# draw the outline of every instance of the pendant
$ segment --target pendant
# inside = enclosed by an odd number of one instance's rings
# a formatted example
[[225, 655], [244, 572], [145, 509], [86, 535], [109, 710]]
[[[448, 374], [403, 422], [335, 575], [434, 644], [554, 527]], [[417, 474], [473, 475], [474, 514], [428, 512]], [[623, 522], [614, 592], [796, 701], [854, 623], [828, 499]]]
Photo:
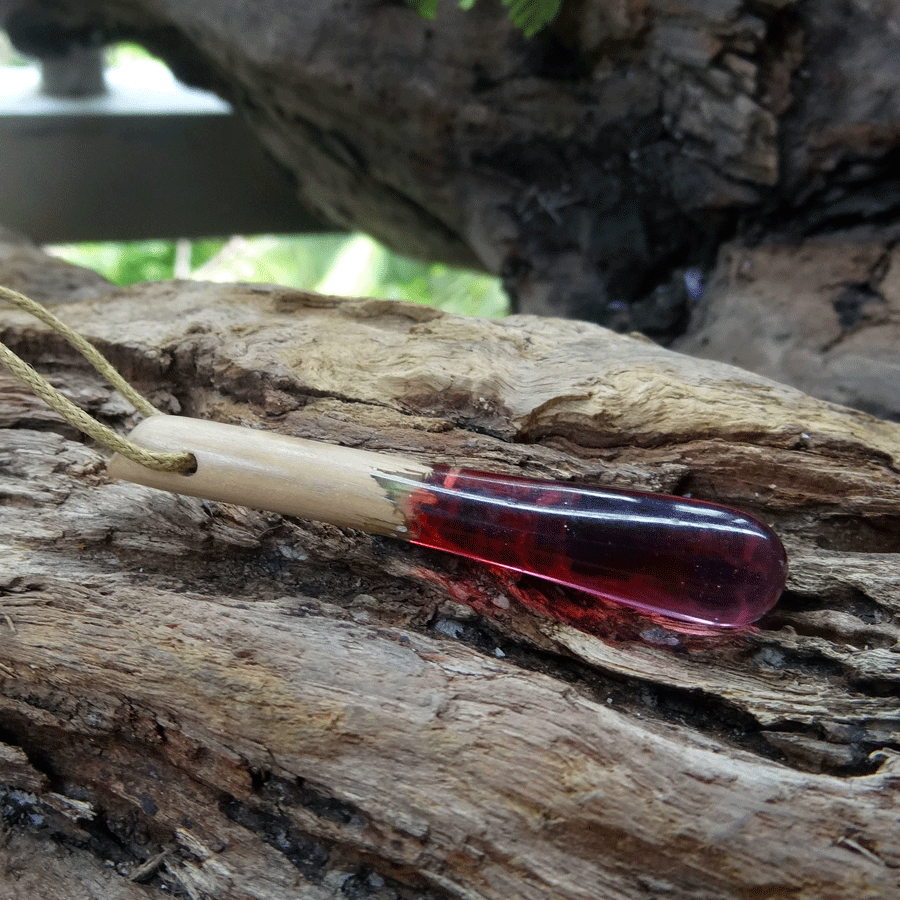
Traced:
[[[658, 494], [577, 486], [567, 483], [426, 464], [408, 458], [348, 448], [210, 421], [155, 415], [143, 420], [128, 437], [151, 450], [188, 451], [196, 458], [196, 471], [186, 475], [153, 471], [115, 454], [108, 468], [111, 476], [160, 489], [360, 529], [545, 579], [585, 595], [579, 626], [589, 628], [591, 597], [693, 625], [735, 629], [756, 621], [775, 605], [785, 585], [787, 562], [783, 543], [767, 525], [736, 509], [696, 500]], [[598, 604], [597, 621], [604, 615]]]

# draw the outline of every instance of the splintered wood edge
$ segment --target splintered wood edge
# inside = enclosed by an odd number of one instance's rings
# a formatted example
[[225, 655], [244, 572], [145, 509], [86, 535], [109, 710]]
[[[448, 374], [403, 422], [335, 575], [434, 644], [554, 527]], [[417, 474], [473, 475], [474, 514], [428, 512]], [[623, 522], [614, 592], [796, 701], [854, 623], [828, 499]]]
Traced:
[[[17, 632], [3, 641], [4, 717], [59, 743], [58, 764], [83, 781], [92, 780], [113, 808], [138, 809], [126, 783], [151, 760], [173, 765], [171, 781], [142, 781], [159, 809], [152, 819], [165, 829], [189, 807], [208, 823], [213, 836], [180, 835], [186, 849], [228, 843], [182, 873], [190, 884], [221, 887], [216, 896], [278, 897], [299, 877], [282, 856], [214, 811], [223, 784], [242, 803], [258, 804], [247, 767], [313, 783], [322, 795], [361, 809], [373, 827], [363, 835], [300, 809], [289, 814], [299, 831], [421, 876], [451, 892], [476, 883], [482, 896], [508, 898], [511, 880], [522, 898], [575, 897], [602, 872], [611, 897], [642, 897], [632, 875], [637, 870], [653, 884], [703, 898], [742, 897], [748, 885], [810, 898], [883, 897], [896, 890], [897, 858], [892, 836], [897, 767], [889, 759], [875, 776], [847, 779], [797, 772], [679, 728], [625, 714], [610, 719], [605, 704], [592, 702], [558, 682], [439, 640], [329, 618], [292, 618], [290, 610], [255, 601], [234, 616], [231, 601], [156, 590], [124, 570], [110, 580], [82, 562], [68, 580], [39, 574], [55, 527], [67, 547], [66, 528], [89, 508], [84, 483], [59, 467], [61, 442], [44, 432], [58, 484], [33, 487], [32, 505], [68, 501], [35, 524], [43, 536], [21, 548], [22, 518], [7, 536], [12, 548], [4, 555], [35, 587], [5, 599]], [[117, 736], [121, 787], [99, 772], [95, 781], [84, 766], [97, 732]], [[210, 369], [223, 364], [233, 350], [228, 326], [206, 344]], [[172, 787], [179, 772], [213, 791], [199, 801]], [[240, 341], [260, 333], [259, 312], [237, 311]], [[89, 546], [108, 533], [110, 524], [84, 522]], [[157, 520], [165, 534], [171, 510], [148, 510], [148, 525]], [[151, 327], [161, 345], [173, 339], [172, 324]], [[742, 810], [741, 820], [721, 822], [714, 811]], [[174, 317], [183, 334], [190, 332], [191, 317]], [[87, 448], [72, 444], [68, 453], [96, 458]], [[468, 343], [476, 329], [465, 321], [459, 324]], [[511, 401], [523, 401], [512, 372]], [[854, 413], [830, 407], [835, 422]], [[268, 882], [257, 872], [261, 858], [269, 868]], [[160, 352], [152, 339], [137, 354]], [[334, 321], [346, 342], [346, 317]], [[100, 578], [102, 590], [77, 587]], [[259, 374], [284, 378], [283, 367]], [[89, 720], [71, 716], [72, 708], [85, 710]], [[348, 389], [361, 376], [350, 367]], [[472, 860], [460, 855], [459, 847], [472, 847]], [[511, 873], [509, 858], [525, 861]], [[239, 379], [244, 363], [231, 363]], [[420, 785], [437, 785], [423, 796]]]
[[[667, 883], [735, 896], [731, 886], [769, 888], [820, 898], [887, 896], [895, 884], [900, 851], [894, 842], [896, 765], [867, 778], [845, 779], [805, 774], [723, 746], [684, 729], [635, 718], [573, 692], [564, 683], [438, 640], [348, 623], [338, 628], [327, 617], [285, 618], [285, 602], [210, 603], [186, 594], [132, 589], [113, 594], [48, 585], [42, 595], [18, 597], [19, 633], [4, 651], [5, 664], [14, 670], [0, 701], [5, 716], [21, 717], [28, 699], [53, 694], [77, 700], [84, 712], [76, 720], [45, 705], [42, 729], [70, 743], [59, 764], [81, 766], [80, 777], [113, 800], [116, 780], [154, 765], [164, 774], [172, 765], [212, 796], [225, 785], [237, 804], [258, 804], [249, 771], [312, 782], [318, 791], [359, 811], [342, 826], [300, 810], [283, 813], [305, 831], [359, 853], [377, 851], [391, 867], [415, 868], [427, 882], [433, 864], [450, 885], [463, 885], [468, 864], [456, 856], [478, 824], [478, 880], [483, 897], [508, 898], [508, 858], [518, 857], [517, 897], [581, 897], [576, 888], [603, 870], [610, 880], [601, 896], [636, 896], [624, 871], [633, 867]], [[186, 829], [208, 846], [207, 826], [185, 826], [178, 781], [158, 776], [140, 787], [157, 826]], [[80, 758], [97, 732], [120, 734], [121, 750], [104, 758]], [[860, 837], [873, 858], [860, 858], [839, 840], [850, 832]], [[231, 865], [228, 849], [213, 853], [218, 868]], [[432, 865], [420, 859], [425, 840]], [[619, 837], [612, 843], [604, 837], [612, 827]], [[236, 889], [246, 882], [234, 871]], [[96, 621], [116, 620], [99, 630]]]

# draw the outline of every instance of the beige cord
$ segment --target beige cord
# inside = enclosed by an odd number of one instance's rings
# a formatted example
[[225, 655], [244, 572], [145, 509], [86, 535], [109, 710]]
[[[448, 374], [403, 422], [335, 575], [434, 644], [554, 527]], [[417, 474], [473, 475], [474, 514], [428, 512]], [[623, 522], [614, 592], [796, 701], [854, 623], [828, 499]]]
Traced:
[[[0, 342], [0, 363], [31, 388], [36, 395], [60, 414], [71, 424], [103, 445], [140, 465], [157, 471], [183, 473], [190, 471], [196, 466], [193, 454], [186, 452], [167, 453], [149, 450], [125, 438], [96, 420], [65, 397], [36, 371]], [[18, 292], [0, 286], [0, 298], [36, 317], [64, 338], [140, 412], [147, 417], [161, 413], [148, 400], [135, 390], [94, 346], [41, 305]]]

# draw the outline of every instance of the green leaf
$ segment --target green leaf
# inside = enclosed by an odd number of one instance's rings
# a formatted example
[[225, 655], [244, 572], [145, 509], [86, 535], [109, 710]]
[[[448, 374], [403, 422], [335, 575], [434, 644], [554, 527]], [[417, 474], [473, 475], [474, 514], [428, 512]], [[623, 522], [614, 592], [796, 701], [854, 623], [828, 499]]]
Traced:
[[526, 37], [531, 37], [535, 35], [555, 18], [559, 11], [562, 0], [502, 0], [504, 6], [508, 9], [510, 17], [514, 24], [522, 30]]
[[430, 19], [435, 18], [439, 0], [406, 0], [407, 4], [417, 11], [423, 18]]
[[[557, 16], [562, 0], [502, 0], [503, 5], [507, 8], [511, 20], [528, 37], [534, 36]], [[439, 0], [406, 0], [407, 4], [425, 18], [432, 19], [436, 16]], [[458, 0], [459, 7], [464, 10], [472, 10], [477, 0]]]

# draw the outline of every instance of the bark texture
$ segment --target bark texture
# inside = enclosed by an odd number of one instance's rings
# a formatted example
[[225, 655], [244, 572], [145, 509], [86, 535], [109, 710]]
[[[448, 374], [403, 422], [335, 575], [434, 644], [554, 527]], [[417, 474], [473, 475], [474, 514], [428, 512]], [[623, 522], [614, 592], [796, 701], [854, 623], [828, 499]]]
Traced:
[[817, 396], [859, 408], [883, 418], [900, 421], [900, 353], [900, 252], [890, 231], [865, 228], [812, 238], [796, 244], [769, 240], [753, 247], [737, 242], [724, 246], [704, 297], [698, 303], [689, 332], [673, 344], [681, 352], [729, 362], [792, 385]]
[[[192, 898], [464, 898], [745, 900], [759, 898], [883, 900], [900, 892], [898, 670], [900, 638], [900, 426], [821, 401], [734, 367], [690, 358], [586, 323], [517, 316], [497, 324], [391, 302], [323, 297], [281, 288], [171, 282], [117, 290], [74, 271], [72, 287], [56, 290], [61, 312], [164, 410], [269, 428], [309, 438], [486, 468], [693, 494], [746, 507], [774, 525], [790, 549], [790, 589], [757, 630], [719, 637], [680, 633], [657, 621], [615, 612], [590, 636], [527, 611], [549, 588], [381, 538], [110, 482], [100, 453], [3, 375], [0, 387], [0, 778], [7, 835], [0, 898], [34, 897], [35, 866], [48, 866], [44, 900], [144, 896], [165, 887]], [[1, 311], [0, 336], [90, 411], [124, 430], [131, 413], [60, 340], [19, 313]], [[47, 284], [36, 253], [34, 283]]]
[[683, 277], [687, 267], [711, 268], [720, 245], [736, 233], [806, 235], [868, 222], [895, 223], [900, 202], [896, 165], [900, 132], [900, 13], [891, 0], [690, 0], [676, 4], [666, 0], [566, 0], [553, 27], [527, 41], [511, 26], [500, 3], [481, 0], [469, 13], [444, 0], [434, 21], [425, 21], [400, 0], [77, 0], [1, 0], [0, 16], [20, 47], [45, 57], [71, 41], [139, 40], [168, 59], [186, 80], [215, 88], [245, 113], [263, 144], [296, 176], [298, 193], [307, 207], [338, 226], [364, 229], [407, 253], [483, 267], [503, 275], [519, 312], [570, 315], [668, 338], [684, 330], [689, 305]]

